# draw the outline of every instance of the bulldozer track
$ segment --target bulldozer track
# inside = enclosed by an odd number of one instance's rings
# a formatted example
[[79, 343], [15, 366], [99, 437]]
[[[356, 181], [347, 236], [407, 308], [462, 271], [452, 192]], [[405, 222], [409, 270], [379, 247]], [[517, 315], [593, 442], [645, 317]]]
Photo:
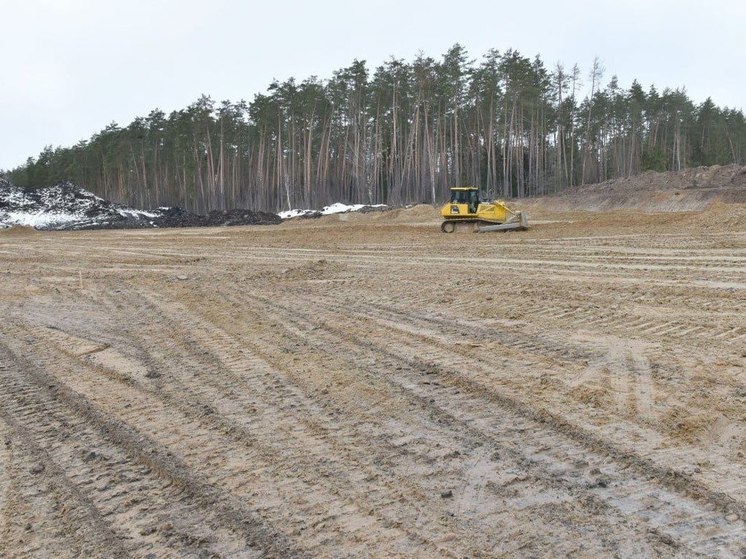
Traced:
[[[159, 550], [166, 555], [178, 555], [178, 548], [210, 550], [210, 542], [238, 550], [248, 556], [259, 556], [267, 549], [295, 555], [291, 547], [283, 547], [283, 537], [265, 526], [226, 495], [222, 495], [178, 461], [168, 448], [147, 439], [147, 435], [133, 429], [134, 421], [126, 421], [135, 414], [148, 421], [146, 403], [121, 400], [120, 405], [130, 413], [119, 420], [75, 384], [66, 380], [62, 370], [65, 360], [58, 354], [44, 358], [37, 366], [15, 356], [17, 363], [16, 378], [7, 383], [2, 395], [27, 394], [26, 402], [47, 392], [51, 395], [48, 401], [21, 406], [15, 410], [10, 405], [5, 411], [12, 425], [24, 421], [28, 433], [39, 442], [38, 449], [54, 449], [59, 440], [73, 439], [81, 448], [64, 448], [65, 455], [49, 455], [48, 462], [54, 459], [55, 473], [66, 471], [74, 486], [86, 492], [88, 506], [98, 512], [94, 526], [102, 527], [102, 517], [109, 532], [114, 532], [120, 525], [117, 517], [138, 520], [125, 523], [133, 532], [129, 534], [117, 534], [118, 539], [144, 542], [144, 550], [134, 546], [119, 555], [145, 555]], [[17, 332], [34, 351], [35, 356], [43, 356], [47, 349], [21, 330]], [[99, 385], [97, 395], [123, 396], [121, 385], [113, 392], [101, 385], [101, 374], [91, 379]], [[70, 379], [80, 376], [78, 368], [69, 371]], [[44, 369], [57, 369], [55, 377], [45, 374]], [[30, 430], [39, 424], [45, 429], [36, 433]], [[69, 432], [60, 433], [58, 424], [62, 424]], [[94, 534], [99, 545], [107, 540]], [[15, 379], [26, 390], [18, 390]], [[206, 528], [211, 525], [215, 526], [215, 533]], [[56, 421], [49, 421], [51, 413]]]
[[[339, 523], [344, 525], [345, 538], [354, 539], [354, 532], [370, 528], [374, 522], [380, 525], [375, 529], [382, 534], [375, 542], [377, 549], [385, 549], [384, 538], [411, 539], [425, 556], [429, 555], [427, 541], [415, 533], [407, 535], [392, 527], [401, 520], [385, 513], [392, 505], [399, 506], [404, 497], [401, 486], [384, 492], [367, 489], [362, 483], [365, 478], [375, 479], [388, 475], [386, 470], [362, 463], [355, 479], [346, 479], [348, 474], [334, 467], [333, 454], [316, 434], [304, 433], [302, 446], [293, 440], [300, 428], [296, 417], [290, 422], [282, 416], [284, 410], [300, 408], [312, 417], [319, 414], [319, 410], [310, 410], [303, 403], [304, 397], [277, 380], [258, 394], [241, 395], [232, 405], [245, 416], [246, 407], [266, 407], [274, 402], [277, 408], [263, 411], [266, 418], [258, 426], [256, 420], [261, 410], [251, 416], [251, 430], [231, 422], [229, 409], [218, 405], [226, 396], [205, 388], [215, 371], [199, 376], [191, 384], [168, 380], [168, 390], [149, 390], [136, 380], [111, 370], [93, 371], [101, 382], [101, 374], [142, 392], [136, 400], [143, 402], [145, 394], [158, 398], [171, 409], [176, 409], [196, 421], [207, 424], [250, 450], [254, 458], [261, 450], [265, 462], [255, 468], [271, 471], [276, 480], [253, 480], [252, 487], [262, 487], [281, 492], [273, 509], [280, 515], [287, 503], [307, 495], [313, 506], [323, 502], [323, 507], [314, 506], [315, 514], [309, 511], [302, 526], [295, 526], [291, 533], [302, 536], [308, 546], [313, 540], [314, 528], [320, 526], [328, 531], [330, 524]], [[220, 361], [220, 372], [236, 374], [232, 380], [240, 379], [239, 387], [264, 386], [267, 375], [280, 376], [260, 360], [236, 349], [236, 345], [212, 327], [202, 339], [203, 347], [215, 351]], [[416, 517], [422, 521], [425, 514], [417, 504], [426, 497], [416, 489], [409, 499]], [[334, 417], [329, 416], [325, 425], [315, 427], [323, 435], [341, 430], [334, 423]], [[148, 408], [141, 404], [131, 412], [153, 423], [162, 423], [147, 416]], [[195, 441], [206, 447], [199, 452], [214, 458], [220, 451], [202, 441]], [[219, 440], [215, 440], [224, 453], [237, 453], [235, 448]], [[167, 442], [163, 446], [181, 457], [188, 453]], [[343, 440], [337, 445], [341, 453], [349, 443], [344, 438], [350, 434], [341, 433]], [[341, 494], [346, 502], [335, 507], [333, 497]], [[298, 479], [309, 480], [309, 490], [298, 486]], [[355, 519], [359, 505], [365, 505], [365, 513]], [[123, 386], [111, 388], [122, 398]], [[236, 385], [227, 392], [236, 400]], [[355, 503], [349, 496], [364, 491]], [[121, 418], [132, 426], [131, 415]], [[179, 315], [179, 321], [188, 320], [185, 315]], [[192, 331], [204, 333], [203, 327]], [[196, 432], [194, 425], [189, 425], [191, 432]], [[268, 510], [262, 510], [262, 515], [269, 515]], [[286, 437], [277, 437], [280, 430]], [[437, 517], [430, 520], [437, 526]], [[204, 411], [214, 407], [214, 411]]]
[[[393, 347], [407, 347], [408, 353], [417, 356], [436, 356], [440, 358], [424, 360], [423, 367], [449, 363], [446, 373], [471, 376], [485, 387], [504, 392], [512, 398], [514, 406], [527, 409], [542, 407], [519, 396], [521, 391], [485, 360], [487, 355], [483, 348], [496, 338], [500, 344], [499, 350], [502, 355], [515, 348], [515, 355], [510, 355], [512, 368], [527, 370], [536, 365], [537, 354], [544, 359], [543, 366], [549, 356], [560, 356], [548, 362], [553, 370], [574, 366], [574, 360], [586, 361], [604, 356], [602, 351], [575, 345], [558, 337], [554, 338], [543, 331], [540, 339], [529, 332], [511, 334], [481, 327], [477, 324], [420, 316], [416, 313], [397, 311], [391, 306], [387, 308], [367, 305], [365, 309], [354, 309], [353, 322], [362, 324], [366, 321], [385, 330], [387, 339], [398, 342]], [[654, 428], [655, 423], [646, 421], [638, 415], [625, 417], [617, 412], [614, 422], [617, 427], [623, 421], [627, 435], [634, 434], [637, 453], [644, 448], [651, 457], [657, 453], [655, 448], [659, 439]], [[593, 416], [584, 410], [582, 420], [587, 428], [596, 426], [602, 429], [599, 433], [601, 440], [614, 441], [614, 434], [592, 420]], [[742, 472], [724, 460], [718, 466], [718, 470], [729, 472], [727, 480], [742, 479]], [[696, 452], [685, 448], [677, 458], [682, 465], [696, 460]], [[565, 402], [564, 414], [571, 417], [572, 402], [570, 398]], [[351, 314], [332, 302], [339, 317]], [[681, 475], [669, 473], [660, 477], [676, 480]], [[743, 482], [736, 493], [744, 502]], [[579, 432], [579, 439], [589, 438], [587, 433]], [[661, 453], [669, 456], [676, 453], [668, 450]], [[468, 335], [469, 343], [459, 342]], [[729, 481], [729, 492], [735, 488]], [[649, 469], [651, 464], [644, 464], [643, 469]], [[706, 455], [712, 460], [711, 450]], [[446, 359], [446, 353], [452, 356]]]
[[[346, 486], [339, 473], [328, 467], [334, 463], [334, 455], [352, 446], [362, 446], [368, 452], [363, 452], [363, 462], [346, 455], [347, 469], [351, 464], [361, 471], [356, 474], [358, 484], [364, 478], [377, 480], [378, 488], [374, 491], [367, 489], [358, 501], [365, 504], [367, 509], [374, 510], [379, 521], [402, 524], [407, 517], [412, 524], [421, 523], [427, 526], [426, 532], [413, 531], [408, 535], [422, 553], [428, 555], [436, 550], [447, 555], [458, 556], [457, 548], [451, 549], [447, 542], [452, 540], [463, 541], [465, 534], [452, 523], [444, 523], [439, 533], [440, 516], [448, 514], [441, 507], [442, 498], [430, 488], [426, 479], [413, 479], [411, 475], [393, 474], [392, 469], [397, 472], [410, 472], [417, 467], [418, 454], [401, 453], [401, 444], [391, 444], [388, 440], [390, 435], [384, 427], [367, 423], [361, 434], [360, 419], [350, 426], [338, 412], [330, 411], [328, 403], [314, 403], [297, 390], [288, 391], [291, 380], [282, 371], [282, 363], [271, 356], [258, 357], [218, 327], [189, 313], [178, 305], [165, 305], [160, 302], [161, 311], [170, 315], [172, 320], [194, 336], [199, 348], [209, 348], [228, 371], [245, 376], [247, 371], [262, 370], [273, 378], [271, 382], [253, 376], [245, 380], [259, 386], [261, 380], [272, 387], [273, 394], [264, 394], [262, 400], [264, 404], [277, 398], [285, 410], [290, 407], [298, 417], [293, 417], [291, 421], [310, 425], [327, 440], [342, 439], [330, 448], [321, 449], [315, 454], [312, 449], [304, 448], [300, 451], [310, 457], [327, 464], [323, 476], [333, 480], [334, 485], [347, 494], [354, 494], [356, 489]], [[471, 535], [471, 544], [476, 549], [489, 547], [489, 539]], [[362, 439], [373, 437], [377, 445], [369, 449], [362, 445]], [[282, 445], [287, 448], [302, 448], [303, 441], [299, 440]], [[433, 540], [442, 542], [430, 552], [425, 542]], [[319, 464], [308, 463], [308, 471], [319, 471]], [[285, 455], [284, 460], [297, 464], [298, 457]], [[279, 417], [273, 416], [274, 432], [278, 429]], [[433, 432], [438, 429], [436, 425], [428, 425], [426, 430]], [[398, 433], [398, 437], [408, 439], [414, 435]], [[376, 547], [381, 550], [383, 542], [377, 541]], [[408, 509], [408, 517], [403, 514], [403, 508]], [[148, 300], [147, 294], [143, 294], [142, 300]], [[251, 404], [256, 405], [256, 400], [251, 400]], [[488, 536], [495, 538], [494, 532]]]
[[11, 557], [497, 557], [501, 556], [666, 557], [746, 557], [746, 479], [743, 474], [746, 322], [746, 237], [736, 231], [681, 235], [673, 229], [651, 234], [623, 227], [588, 236], [580, 227], [546, 238], [540, 225], [523, 234], [458, 236], [411, 226], [351, 226], [309, 221], [268, 233], [258, 229], [156, 232], [106, 232], [30, 237], [22, 243], [0, 236], [8, 261], [0, 291], [0, 555]]
[[[396, 471], [410, 472], [406, 477], [399, 475], [390, 480], [400, 496], [399, 500], [392, 501], [400, 518], [402, 514], [401, 509], [405, 504], [414, 507], [413, 517], [422, 520], [424, 512], [418, 504], [430, 500], [436, 505], [442, 500], [438, 495], [427, 491], [428, 484], [426, 480], [419, 480], [420, 487], [415, 490], [411, 501], [400, 498], [406, 493], [405, 488], [416, 480], [411, 472], [416, 468], [422, 468], [416, 461], [425, 459], [429, 462], [435, 462], [440, 451], [436, 451], [436, 456], [428, 456], [432, 451], [417, 448], [410, 450], [402, 457], [402, 446], [408, 448], [415, 446], [417, 435], [398, 424], [399, 431], [395, 433], [399, 442], [387, 445], [389, 451], [382, 456], [376, 456], [372, 462], [384, 459], [389, 468], [394, 467]], [[434, 415], [423, 428], [430, 433], [438, 433], [449, 440], [451, 453], [455, 452], [452, 447], [460, 448], [459, 454], [474, 454], [474, 447], [482, 447], [485, 443], [485, 437], [480, 433], [471, 433], [471, 436], [464, 436], [469, 430], [447, 413], [441, 410], [434, 412], [429, 402], [424, 409], [430, 415]], [[207, 321], [197, 319], [182, 310], [176, 312], [173, 318], [190, 332], [203, 332], [202, 347], [218, 347], [221, 354], [229, 353], [230, 338], [226, 333]], [[528, 494], [536, 492], [553, 494], [549, 502], [556, 501], [561, 502], [574, 498], [570, 492], [560, 490], [561, 485], [550, 476], [535, 476], [532, 484], [528, 479], [521, 479], [522, 491]], [[428, 534], [418, 534], [421, 541], [432, 539], [447, 541], [446, 536], [462, 542], [462, 536], [455, 519], [448, 527], [446, 534], [433, 534], [433, 523], [427, 522]], [[427, 397], [415, 393], [398, 383], [392, 385], [387, 378], [385, 391], [390, 392], [395, 389], [395, 394], [421, 406]], [[376, 426], [370, 417], [364, 431], [370, 436], [383, 429], [380, 435], [373, 437], [379, 446], [392, 435], [384, 426]], [[494, 468], [506, 466], [508, 470], [517, 471], [525, 464], [525, 456], [516, 456], [511, 464], [506, 465], [496, 458], [481, 458]], [[287, 330], [282, 339], [289, 340], [290, 347], [296, 344], [314, 345], [314, 342], [297, 330]], [[649, 535], [646, 528], [640, 537], [640, 549], [647, 549], [652, 544], [647, 540], [652, 540], [653, 544], [664, 545], [671, 541], [665, 537], [658, 538], [654, 535]], [[496, 519], [488, 516], [483, 522], [485, 532], [493, 537], [497, 527]], [[363, 362], [354, 361], [355, 371], [370, 371], [371, 375], [379, 375], [380, 371], [377, 367], [373, 368]], [[598, 514], [598, 508], [606, 515], [611, 511], [600, 502], [593, 502], [588, 514]], [[476, 483], [482, 490], [492, 482], [497, 485], [496, 479], [501, 479], [493, 474], [493, 480], [482, 475]], [[299, 319], [295, 316], [276, 317], [285, 328]], [[471, 544], [477, 550], [488, 545], [488, 541], [481, 542], [478, 537], [471, 536]], [[628, 535], [606, 533], [608, 540], [617, 540], [617, 544]], [[442, 465], [436, 463], [433, 468], [439, 477], [447, 477]], [[382, 471], [377, 471], [376, 475], [380, 482], [387, 475]], [[479, 451], [481, 455], [489, 450], [490, 456], [495, 456], [495, 448]], [[410, 458], [412, 463], [395, 464], [403, 458]], [[338, 424], [344, 424], [344, 420], [338, 413], [335, 417]], [[262, 316], [276, 318], [263, 309]], [[470, 526], [476, 523], [477, 519], [473, 517], [469, 519]], [[514, 484], [513, 476], [509, 476], [508, 486]], [[272, 360], [272, 355], [264, 356], [265, 362]], [[462, 476], [463, 472], [456, 472], [450, 476]], [[458, 557], [457, 548], [449, 552]], [[376, 353], [376, 362], [381, 359], [381, 355]], [[458, 484], [458, 477], [451, 483]], [[515, 487], [511, 487], [511, 492], [517, 491]], [[528, 498], [519, 493], [518, 497]], [[507, 457], [503, 457], [502, 461], [508, 461]], [[215, 340], [223, 340], [222, 344]], [[233, 354], [238, 350], [234, 347]], [[534, 516], [539, 511], [533, 511]], [[491, 515], [496, 511], [490, 510]], [[554, 527], [548, 526], [549, 531]], [[448, 428], [443, 427], [444, 422]], [[442, 545], [440, 551], [444, 551]], [[271, 321], [276, 324], [280, 322]]]
[[[743, 524], [730, 524], [724, 517], [732, 511], [745, 512], [744, 504], [720, 499], [716, 493], [675, 481], [679, 477], [674, 472], [656, 471], [652, 464], [613, 451], [571, 425], [557, 423], [554, 418], [546, 418], [524, 409], [525, 403], [511, 400], [460, 378], [454, 379], [450, 369], [463, 370], [475, 365], [465, 360], [453, 362], [453, 353], [412, 343], [412, 338], [398, 340], [389, 327], [386, 332], [386, 343], [375, 344], [368, 328], [366, 336], [356, 337], [345, 324], [361, 324], [360, 316], [347, 317], [338, 308], [328, 311], [341, 317], [333, 328], [327, 312], [319, 313], [315, 315], [325, 322], [324, 330], [337, 337], [335, 343], [338, 347], [345, 338], [358, 346], [349, 350], [354, 354], [368, 346], [380, 362], [382, 354], [388, 356], [392, 362], [406, 363], [410, 366], [397, 369], [396, 380], [400, 387], [415, 394], [424, 402], [433, 403], [453, 420], [464, 422], [463, 430], [479, 425], [481, 434], [488, 433], [489, 441], [515, 440], [515, 432], [530, 432], [534, 444], [520, 448], [521, 461], [547, 470], [545, 475], [573, 473], [571, 483], [581, 487], [593, 486], [591, 471], [598, 470], [608, 477], [608, 486], [597, 492], [600, 500], [621, 511], [645, 512], [641, 514], [654, 528], [695, 551], [707, 554], [729, 551], [734, 556], [743, 552]], [[641, 472], [648, 469], [649, 474], [630, 475], [629, 468], [633, 464]], [[298, 313], [294, 311], [281, 319], [282, 324], [290, 323]], [[686, 494], [693, 493], [705, 502], [698, 506]], [[722, 512], [708, 512], [708, 503], [716, 504]], [[501, 405], [501, 415], [494, 418], [494, 403]], [[621, 463], [614, 468], [608, 461], [609, 457], [620, 459]], [[662, 490], [665, 486], [673, 486], [684, 495]], [[405, 343], [410, 344], [409, 351], [400, 351]], [[415, 373], [406, 381], [401, 378], [408, 373]], [[579, 473], [577, 463], [585, 464]], [[447, 370], [439, 363], [449, 363]], [[505, 424], [513, 427], [503, 432]], [[427, 354], [427, 360], [416, 357]]]
[[[408, 534], [390, 528], [401, 521], [387, 510], [406, 499], [419, 519], [429, 514], [418, 505], [427, 495], [415, 488], [407, 497], [400, 486], [394, 491], [366, 487], [364, 481], [391, 477], [390, 473], [376, 464], [391, 458], [390, 453], [381, 453], [364, 462], [358, 461], [346, 450], [361, 438], [351, 426], [347, 426], [292, 384], [282, 370], [255, 355], [219, 329], [207, 323], [197, 321], [182, 309], [170, 308], [168, 316], [162, 314], [158, 324], [168, 323], [170, 328], [184, 328], [184, 339], [191, 342], [178, 348], [186, 368], [192, 363], [190, 375], [182, 380], [169, 379], [157, 393], [170, 404], [190, 409], [214, 408], [215, 412], [206, 417], [218, 428], [245, 443], [255, 452], [261, 449], [268, 463], [274, 463], [272, 475], [284, 480], [281, 485], [299, 477], [308, 483], [309, 489], [302, 491], [325, 503], [325, 527], [338, 517], [351, 525], [345, 530], [349, 539], [360, 529], [371, 529], [375, 523], [382, 538], [375, 543], [380, 550], [383, 545], [383, 536], [397, 541], [410, 539], [426, 551], [425, 541], [414, 532]], [[138, 293], [138, 300], [151, 303], [149, 312], [163, 311], [150, 293]], [[305, 538], [311, 538], [314, 526], [322, 524], [311, 516], [302, 530]], [[344, 500], [335, 512], [331, 496], [321, 497], [326, 492]], [[216, 381], [216, 369], [228, 377], [232, 388], [226, 389], [224, 376]], [[359, 519], [351, 520], [355, 511], [364, 511]], [[345, 455], [346, 467], [336, 457], [340, 454]], [[302, 494], [300, 488], [292, 487], [294, 495]], [[348, 473], [350, 463], [355, 464], [355, 472]], [[200, 359], [200, 353], [205, 365], [194, 366]], [[247, 408], [252, 411], [249, 422], [246, 417]], [[262, 483], [259, 487], [271, 487], [272, 483]], [[287, 438], [277, 438], [278, 430]], [[212, 358], [203, 359], [207, 352]], [[235, 417], [240, 423], [229, 421]]]
[[[125, 549], [115, 536], [109, 525], [104, 520], [102, 514], [43, 448], [35, 443], [34, 436], [15, 416], [14, 411], [22, 411], [23, 418], [38, 422], [39, 416], [48, 414], [48, 408], [30, 400], [35, 395], [25, 387], [12, 383], [5, 383], [0, 391], [0, 401], [2, 405], [0, 420], [3, 424], [3, 462], [5, 466], [2, 486], [6, 496], [0, 504], [8, 510], [19, 510], [18, 514], [10, 516], [1, 528], [2, 538], [0, 553], [6, 557], [32, 555], [48, 548], [59, 548], [62, 556], [73, 557], [92, 553], [97, 544], [104, 543], [109, 547], [106, 557], [126, 557]], [[35, 478], [33, 483], [22, 475], [27, 471], [36, 476], [43, 474], [44, 481], [40, 484]], [[31, 509], [44, 511], [43, 520], [33, 513]], [[14, 400], [24, 401], [24, 406], [14, 405]], [[3, 353], [4, 363], [9, 363], [7, 355]], [[8, 364], [1, 368], [7, 372]], [[10, 391], [14, 395], [12, 399], [8, 397]], [[55, 530], [47, 529], [51, 524]]]
[[[742, 526], [737, 525], [734, 527], [723, 517], [734, 510], [743, 512], [742, 506], [731, 501], [719, 499], [716, 494], [711, 494], [692, 483], [687, 484], [681, 481], [681, 475], [674, 472], [655, 472], [658, 479], [663, 481], [665, 485], [672, 485], [679, 491], [683, 490], [685, 497], [667, 494], [660, 498], [661, 502], [656, 506], [648, 505], [646, 510], [658, 511], [663, 518], [676, 518], [676, 523], [654, 525], [654, 528], [671, 537], [687, 534], [695, 528], [692, 519], [697, 519], [699, 531], [709, 535], [701, 541], [684, 540], [686, 544], [696, 544], [700, 546], [703, 553], [711, 553], [716, 549], [721, 549], [723, 545], [727, 545], [728, 537], [732, 536], [731, 546], [733, 553], [737, 552], [741, 534]], [[382, 354], [388, 354], [392, 363], [399, 362], [413, 363], [412, 367], [433, 371], [434, 363], [413, 361], [412, 355], [425, 354], [432, 355], [436, 358], [441, 357], [446, 361], [446, 354], [440, 355], [431, 347], [424, 351], [420, 348], [414, 347], [411, 354], [392, 353], [380, 347], [374, 349], [375, 361], [379, 363]], [[633, 506], [628, 503], [634, 499], [628, 496], [632, 495], [641, 501], [660, 491], [660, 486], [644, 477], [644, 481], [637, 481], [631, 488], [627, 487], [610, 497], [624, 503], [628, 507]], [[177, 314], [179, 322], [183, 324], [186, 318], [187, 330], [193, 332], [205, 332], [203, 342], [215, 344], [215, 340], [226, 339], [226, 334], [203, 322], [190, 322], [184, 313]], [[680, 510], [666, 511], [665, 506], [672, 507], [671, 502], [675, 503], [677, 497], [681, 502], [676, 504], [685, 510], [694, 508], [691, 503], [685, 501], [687, 493], [692, 493], [706, 502], [711, 502], [721, 509], [721, 513], [710, 513], [708, 517], [705, 509], [696, 510], [686, 517]], [[323, 307], [317, 298], [314, 302], [315, 320], [325, 322], [324, 330], [343, 339], [351, 337], [342, 333], [344, 328], [341, 324], [337, 329], [332, 329], [328, 324], [328, 315], [344, 316], [341, 307], [334, 305], [322, 314], [317, 311]], [[285, 307], [286, 316], [276, 317], [273, 322], [287, 328], [289, 324], [297, 323], [300, 319], [298, 311]], [[599, 466], [604, 463], [604, 458], [595, 457], [595, 460], [584, 455], [579, 461], [587, 463], [586, 470], [600, 470]], [[463, 399], [446, 393], [449, 402], [461, 410], [467, 408]], [[574, 438], [586, 443], [598, 446], [594, 441], [588, 441], [589, 437], [586, 433], [573, 433]], [[348, 349], [351, 354], [358, 353], [369, 344], [361, 343], [359, 339], [352, 340], [358, 347]], [[564, 451], [564, 462], [570, 462], [568, 456], [581, 456], [576, 449]], [[351, 322], [362, 325], [364, 316], [357, 312]], [[562, 463], [558, 456], [550, 455], [546, 460], [555, 465]], [[420, 400], [433, 402], [432, 394], [417, 394]], [[308, 336], [302, 331], [296, 331], [294, 335], [308, 343]], [[536, 425], [519, 427], [519, 432], [528, 430], [533, 431], [535, 437]], [[457, 367], [474, 366], [465, 360], [452, 364]], [[643, 462], [635, 465], [641, 470], [652, 467], [649, 463]], [[233, 305], [239, 304], [244, 308], [251, 308], [247, 301], [241, 300]], [[516, 418], [512, 417], [503, 423], [517, 424]], [[618, 482], [623, 486], [630, 483], [620, 472], [619, 475], [626, 483]], [[519, 406], [514, 402], [509, 401], [508, 406], [515, 409]], [[522, 457], [522, 461], [535, 462], [531, 457]], [[390, 342], [392, 334], [390, 326], [386, 332]], [[278, 306], [265, 300], [264, 302], [277, 310]], [[544, 452], [550, 445], [539, 443]], [[340, 339], [329, 341], [339, 347]], [[306, 326], [316, 323], [308, 317]], [[381, 309], [377, 309], [374, 317], [380, 317]], [[364, 368], [362, 364], [356, 363], [356, 369]], [[410, 388], [416, 384], [405, 386], [399, 385], [400, 388]], [[458, 390], [463, 388], [463, 383], [457, 383]], [[557, 436], [556, 435], [546, 435], [547, 440]], [[583, 478], [583, 483], [589, 483], [587, 476]], [[402, 340], [402, 344], [394, 344], [399, 348], [407, 340]], [[223, 344], [222, 350], [227, 351], [227, 345]], [[636, 486], [644, 483], [643, 490]], [[622, 505], [615, 505], [618, 509], [623, 510]], [[651, 511], [650, 516], [656, 518], [656, 514]], [[543, 418], [539, 421], [543, 424], [547, 421]], [[272, 315], [264, 311], [263, 316]], [[286, 333], [282, 339], [290, 338]], [[639, 510], [646, 509], [641, 504]], [[715, 530], [716, 526], [720, 528], [719, 532]], [[422, 335], [417, 338], [428, 338]], [[495, 399], [493, 394], [490, 399]], [[238, 350], [234, 348], [234, 354]], [[454, 414], [448, 416], [454, 418]], [[567, 430], [566, 426], [561, 430]], [[626, 461], [630, 462], [629, 456]]]

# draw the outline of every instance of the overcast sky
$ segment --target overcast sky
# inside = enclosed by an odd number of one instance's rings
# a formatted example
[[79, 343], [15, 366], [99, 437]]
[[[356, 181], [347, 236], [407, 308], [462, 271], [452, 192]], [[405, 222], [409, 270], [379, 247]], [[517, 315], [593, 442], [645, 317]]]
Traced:
[[411, 61], [419, 50], [437, 59], [456, 42], [466, 47], [472, 58], [480, 59], [490, 48], [519, 50], [525, 57], [539, 54], [546, 65], [578, 63], [586, 76], [595, 55], [606, 67], [605, 84], [615, 73], [624, 89], [636, 78], [647, 90], [652, 83], [659, 89], [685, 87], [690, 97], [698, 103], [710, 95], [719, 106], [746, 108], [746, 0], [538, 0], [518, 2], [462, 0], [370, 1], [338, 0], [261, 0], [0, 0], [0, 170], [16, 167], [48, 145], [67, 147], [91, 136], [113, 120], [123, 126], [157, 107], [167, 112], [185, 107], [204, 93], [216, 100], [252, 100], [255, 93], [264, 92], [272, 79], [303, 78], [314, 75], [324, 79], [356, 59], [366, 60], [371, 70], [392, 56]]

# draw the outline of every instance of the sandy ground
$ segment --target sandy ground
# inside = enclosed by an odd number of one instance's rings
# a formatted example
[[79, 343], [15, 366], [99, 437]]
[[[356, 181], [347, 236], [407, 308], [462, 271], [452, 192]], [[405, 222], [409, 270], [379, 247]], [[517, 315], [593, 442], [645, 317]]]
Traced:
[[746, 208], [733, 204], [698, 213], [643, 215], [632, 211], [561, 213], [533, 205], [531, 231], [499, 234], [441, 233], [432, 207], [292, 222], [276, 227], [47, 233], [11, 229], [0, 234], [0, 557], [745, 557], [746, 544]]

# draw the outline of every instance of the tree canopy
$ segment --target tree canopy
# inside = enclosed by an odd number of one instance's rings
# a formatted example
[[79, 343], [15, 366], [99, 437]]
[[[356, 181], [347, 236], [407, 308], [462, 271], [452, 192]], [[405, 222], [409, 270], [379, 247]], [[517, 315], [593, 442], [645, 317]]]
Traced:
[[359, 59], [325, 79], [275, 81], [251, 102], [215, 101], [205, 94], [186, 108], [167, 114], [157, 109], [123, 127], [113, 122], [92, 137], [71, 147], [47, 148], [10, 173], [11, 181], [24, 186], [43, 186], [66, 178], [105, 198], [143, 208], [174, 204], [196, 212], [237, 207], [274, 211], [295, 207], [317, 207], [334, 202], [394, 204], [443, 201], [450, 186], [470, 184], [496, 196], [521, 197], [545, 194], [576, 185], [629, 176], [647, 170], [676, 170], [689, 166], [746, 163], [746, 124], [742, 110], [718, 107], [710, 98], [696, 105], [682, 89], [646, 90], [636, 81], [624, 90], [614, 75], [604, 86], [604, 68], [596, 58], [587, 74], [559, 63], [549, 69], [539, 57], [529, 58], [512, 49], [501, 53], [493, 49], [476, 61], [457, 43], [438, 60], [419, 53], [412, 62], [392, 58], [372, 71]]

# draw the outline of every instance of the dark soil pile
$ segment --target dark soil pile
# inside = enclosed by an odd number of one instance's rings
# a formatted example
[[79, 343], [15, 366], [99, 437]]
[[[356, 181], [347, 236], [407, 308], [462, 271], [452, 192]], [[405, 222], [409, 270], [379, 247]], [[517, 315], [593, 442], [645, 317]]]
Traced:
[[190, 227], [213, 226], [255, 225], [278, 224], [282, 222], [281, 218], [276, 214], [265, 212], [256, 212], [244, 209], [234, 209], [221, 211], [214, 210], [205, 215], [194, 214], [177, 207], [159, 209], [160, 214], [155, 220], [158, 227]]
[[282, 221], [276, 214], [240, 209], [213, 211], [206, 215], [198, 215], [176, 207], [145, 211], [113, 203], [103, 199], [69, 182], [62, 182], [49, 187], [37, 188], [19, 188], [4, 180], [0, 179], [0, 227], [22, 225], [48, 230], [132, 229], [137, 228], [218, 226], [276, 224]]

